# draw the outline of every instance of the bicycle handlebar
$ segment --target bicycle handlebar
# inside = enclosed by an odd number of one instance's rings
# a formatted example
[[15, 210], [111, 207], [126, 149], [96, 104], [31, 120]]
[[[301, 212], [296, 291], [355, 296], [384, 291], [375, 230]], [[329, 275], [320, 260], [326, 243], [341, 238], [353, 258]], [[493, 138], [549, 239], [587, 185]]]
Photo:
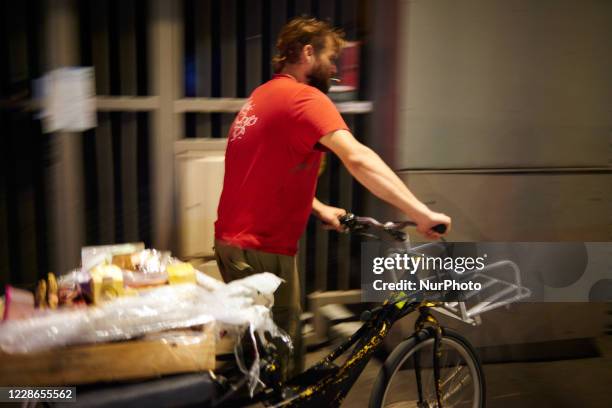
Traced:
[[[369, 217], [360, 217], [348, 212], [345, 216], [340, 217], [340, 223], [352, 231], [357, 231], [371, 227], [383, 230], [392, 234], [401, 232], [402, 229], [409, 226], [415, 227], [417, 224], [411, 221], [398, 221], [394, 222], [390, 221], [385, 223], [384, 224], [373, 218]], [[438, 224], [431, 229], [440, 234], [444, 234], [446, 231], [446, 225], [442, 224]]]

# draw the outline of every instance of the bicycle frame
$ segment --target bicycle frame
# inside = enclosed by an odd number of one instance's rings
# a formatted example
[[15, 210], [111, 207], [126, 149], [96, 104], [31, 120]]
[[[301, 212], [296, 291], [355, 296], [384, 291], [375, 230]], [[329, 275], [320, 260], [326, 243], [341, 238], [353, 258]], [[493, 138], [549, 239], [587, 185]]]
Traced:
[[[354, 384], [376, 350], [381, 344], [391, 328], [396, 321], [417, 310], [421, 313], [415, 326], [415, 335], [425, 328], [425, 324], [429, 324], [440, 330], [437, 320], [429, 313], [431, 308], [438, 304], [429, 302], [410, 302], [400, 296], [398, 300], [397, 295], [384, 303], [381, 309], [363, 324], [361, 328], [324, 358], [304, 372], [284, 383], [277, 383], [256, 395], [249, 402], [260, 402], [277, 407], [298, 407], [321, 406], [330, 407], [339, 406]], [[333, 363], [352, 348], [354, 347], [341, 366]]]

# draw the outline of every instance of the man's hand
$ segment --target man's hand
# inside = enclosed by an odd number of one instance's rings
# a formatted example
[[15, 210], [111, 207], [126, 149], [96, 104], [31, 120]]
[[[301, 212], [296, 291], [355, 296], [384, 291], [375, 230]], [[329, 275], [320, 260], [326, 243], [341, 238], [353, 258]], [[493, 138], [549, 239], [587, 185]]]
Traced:
[[[423, 216], [415, 217], [414, 221], [417, 225], [417, 231], [426, 238], [434, 240], [439, 239], [443, 235], [447, 234], [451, 229], [451, 218], [444, 214], [431, 211], [428, 211], [421, 215]], [[446, 230], [444, 234], [438, 233], [432, 230], [432, 228], [441, 224], [446, 226]]]
[[346, 210], [339, 208], [331, 206], [325, 205], [315, 198], [313, 201], [313, 214], [323, 222], [325, 229], [333, 229], [342, 232], [344, 228], [340, 223], [339, 220], [340, 217], [346, 214]]

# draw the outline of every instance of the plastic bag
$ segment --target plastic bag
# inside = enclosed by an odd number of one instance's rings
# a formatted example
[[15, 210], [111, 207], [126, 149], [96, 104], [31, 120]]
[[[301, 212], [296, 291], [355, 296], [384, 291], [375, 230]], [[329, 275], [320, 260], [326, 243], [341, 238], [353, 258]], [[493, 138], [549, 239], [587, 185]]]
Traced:
[[194, 285], [180, 285], [175, 287], [169, 286], [161, 287], [148, 291], [140, 296], [122, 297], [107, 302], [98, 307], [93, 307], [53, 312], [35, 318], [5, 322], [0, 328], [0, 346], [6, 353], [23, 353], [40, 351], [62, 346], [130, 339], [147, 333], [208, 323], [215, 319], [207, 312], [211, 305], [210, 301], [206, 296], [208, 292]]
[[133, 287], [139, 287], [163, 284], [169, 279], [166, 270], [166, 266], [170, 263], [175, 262], [168, 252], [161, 252], [156, 250], [146, 249], [130, 255], [130, 262], [134, 267], [135, 270], [123, 270], [124, 280], [126, 286]]
[[[264, 333], [268, 333], [290, 344], [290, 338], [274, 324], [270, 309], [273, 303], [273, 293], [283, 280], [270, 273], [258, 274], [226, 284], [208, 277], [198, 271], [197, 277], [198, 285], [188, 284], [163, 286], [146, 291], [137, 296], [119, 297], [96, 307], [55, 311], [33, 318], [5, 322], [0, 325], [0, 349], [8, 353], [24, 353], [41, 351], [63, 346], [129, 339], [147, 334], [173, 329], [187, 328], [214, 322], [223, 329], [239, 338], [246, 331], [254, 339], [256, 334], [262, 343], [267, 344]], [[259, 353], [256, 349], [256, 358], [250, 369], [242, 368], [249, 377], [249, 388], [252, 393], [259, 382]]]

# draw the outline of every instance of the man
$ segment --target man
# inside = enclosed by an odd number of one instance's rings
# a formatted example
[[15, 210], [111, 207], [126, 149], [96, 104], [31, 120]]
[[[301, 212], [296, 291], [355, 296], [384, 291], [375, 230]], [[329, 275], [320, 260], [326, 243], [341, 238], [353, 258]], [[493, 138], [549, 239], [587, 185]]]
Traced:
[[275, 74], [271, 80], [255, 89], [230, 128], [226, 153], [225, 176], [215, 229], [215, 254], [223, 278], [227, 281], [264, 271], [275, 273], [286, 281], [275, 294], [274, 318], [278, 325], [290, 334], [295, 346], [295, 357], [284, 376], [301, 371], [300, 294], [295, 258], [297, 243], [306, 226], [308, 217], [311, 212], [331, 227], [340, 230], [339, 217], [346, 211], [322, 203], [314, 197], [318, 170], [322, 154], [326, 149], [336, 154], [354, 177], [375, 195], [396, 207], [417, 224], [417, 230], [427, 238], [440, 237], [432, 228], [441, 223], [450, 229], [451, 219], [444, 214], [433, 212], [417, 199], [377, 154], [354, 138], [334, 105], [326, 95], [332, 76], [336, 74], [335, 60], [343, 44], [343, 35], [323, 21], [301, 17], [290, 21], [281, 31], [276, 45], [278, 52], [273, 61]]

